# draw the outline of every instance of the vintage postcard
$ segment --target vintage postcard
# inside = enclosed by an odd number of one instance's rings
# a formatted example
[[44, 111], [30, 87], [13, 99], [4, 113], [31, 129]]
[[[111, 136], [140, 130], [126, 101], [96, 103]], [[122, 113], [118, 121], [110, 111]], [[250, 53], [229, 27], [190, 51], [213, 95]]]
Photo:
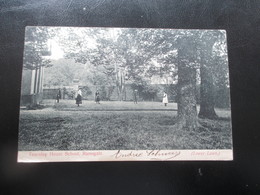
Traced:
[[131, 28], [55, 27], [30, 26], [25, 29], [24, 55], [21, 92], [18, 155], [18, 162], [51, 162], [74, 161], [172, 161], [233, 160], [229, 74], [226, 35], [226, 30], [202, 30]]

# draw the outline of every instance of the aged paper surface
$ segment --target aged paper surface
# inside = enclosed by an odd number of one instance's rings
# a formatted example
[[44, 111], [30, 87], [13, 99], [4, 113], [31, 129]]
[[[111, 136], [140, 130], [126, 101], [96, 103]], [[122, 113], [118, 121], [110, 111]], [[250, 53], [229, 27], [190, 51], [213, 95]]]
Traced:
[[230, 93], [226, 34], [224, 30], [145, 29], [139, 28], [94, 28], [30, 26], [26, 27], [21, 95], [18, 153], [18, 162], [51, 162], [74, 161], [142, 161], [233, 160], [231, 121]]

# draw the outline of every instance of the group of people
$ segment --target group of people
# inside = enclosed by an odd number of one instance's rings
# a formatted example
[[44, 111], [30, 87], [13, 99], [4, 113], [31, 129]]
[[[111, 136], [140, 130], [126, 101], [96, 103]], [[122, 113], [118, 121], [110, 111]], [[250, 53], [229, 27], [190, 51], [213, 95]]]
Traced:
[[[78, 88], [78, 90], [75, 95], [76, 104], [79, 106], [81, 103], [82, 105], [82, 93], [81, 88]], [[138, 90], [136, 89], [135, 88], [133, 96], [134, 104], [137, 104], [138, 98]], [[162, 103], [166, 106], [167, 106], [168, 102], [168, 96], [166, 92], [164, 92], [163, 97]], [[98, 89], [95, 94], [95, 102], [98, 104], [100, 104], [100, 95]], [[57, 103], [59, 103], [59, 101], [61, 97], [61, 91], [59, 88], [56, 98]]]

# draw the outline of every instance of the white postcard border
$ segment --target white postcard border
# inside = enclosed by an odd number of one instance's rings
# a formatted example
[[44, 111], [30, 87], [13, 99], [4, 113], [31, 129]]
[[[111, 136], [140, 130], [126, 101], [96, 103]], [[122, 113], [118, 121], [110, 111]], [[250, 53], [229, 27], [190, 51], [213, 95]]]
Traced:
[[95, 150], [89, 151], [85, 150], [69, 151], [18, 151], [18, 163], [39, 162], [70, 162], [93, 161], [229, 161], [233, 160], [233, 152], [231, 148], [227, 150]]

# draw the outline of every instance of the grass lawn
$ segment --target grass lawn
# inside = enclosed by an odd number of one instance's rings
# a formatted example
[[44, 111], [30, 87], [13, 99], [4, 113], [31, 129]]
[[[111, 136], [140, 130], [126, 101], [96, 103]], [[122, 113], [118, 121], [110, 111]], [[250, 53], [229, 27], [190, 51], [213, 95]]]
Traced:
[[177, 105], [171, 102], [166, 108], [161, 102], [139, 102], [137, 105], [132, 102], [101, 102], [101, 104], [96, 104], [92, 101], [84, 101], [78, 108], [73, 100], [63, 100], [59, 103], [54, 103], [54, 100], [44, 100], [45, 108], [40, 110], [21, 110], [20, 115], [19, 146], [19, 150], [89, 150], [140, 149], [228, 149], [232, 148], [231, 137], [230, 110], [216, 110], [221, 119], [213, 120], [200, 119], [201, 127], [194, 131], [178, 130], [174, 129]]

